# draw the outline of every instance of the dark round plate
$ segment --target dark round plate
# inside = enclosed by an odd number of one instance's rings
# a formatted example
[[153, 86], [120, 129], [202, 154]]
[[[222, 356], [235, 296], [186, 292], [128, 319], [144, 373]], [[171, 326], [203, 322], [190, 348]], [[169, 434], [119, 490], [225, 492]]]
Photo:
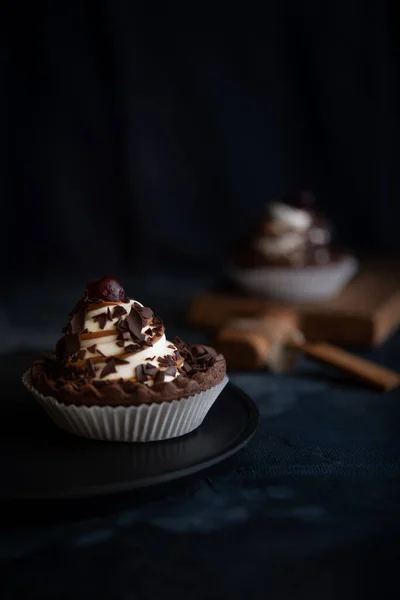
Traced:
[[11, 400], [3, 403], [0, 430], [0, 499], [38, 498], [43, 499], [84, 497], [149, 487], [184, 477], [210, 467], [232, 455], [245, 445], [255, 432], [259, 418], [258, 409], [252, 400], [243, 392], [231, 384], [227, 385], [210, 411], [200, 428], [188, 435], [168, 441], [136, 444], [102, 442], [75, 437], [59, 429], [54, 425], [28, 392], [22, 388]]

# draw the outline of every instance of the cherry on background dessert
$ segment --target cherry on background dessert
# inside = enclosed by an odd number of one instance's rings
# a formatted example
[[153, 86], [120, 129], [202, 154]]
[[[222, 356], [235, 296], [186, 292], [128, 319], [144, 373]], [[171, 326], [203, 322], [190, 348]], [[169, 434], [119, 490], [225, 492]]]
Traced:
[[23, 381], [57, 424], [75, 434], [94, 438], [121, 441], [142, 441], [159, 440], [186, 434], [200, 425], [209, 409], [227, 382], [225, 359], [212, 348], [200, 345], [187, 344], [178, 338], [172, 342], [166, 339], [164, 324], [149, 308], [126, 296], [123, 286], [113, 277], [106, 276], [87, 284], [84, 294], [72, 311], [54, 353], [40, 357], [25, 375]]
[[239, 285], [248, 292], [286, 300], [320, 300], [328, 298], [339, 292], [354, 274], [357, 268], [357, 262], [354, 257], [336, 247], [334, 243], [334, 231], [331, 223], [317, 208], [314, 194], [309, 190], [297, 190], [267, 204], [263, 214], [258, 216], [252, 225], [246, 238], [234, 249], [232, 263], [229, 267], [229, 276]]

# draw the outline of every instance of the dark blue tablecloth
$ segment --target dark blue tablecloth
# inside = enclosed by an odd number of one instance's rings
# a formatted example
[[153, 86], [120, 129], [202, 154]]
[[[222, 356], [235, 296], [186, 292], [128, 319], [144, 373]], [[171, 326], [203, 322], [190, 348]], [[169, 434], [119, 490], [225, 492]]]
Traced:
[[[400, 539], [400, 391], [382, 394], [367, 389], [330, 370], [303, 360], [292, 375], [231, 373], [231, 380], [251, 395], [258, 405], [262, 419], [257, 433], [247, 447], [228, 462], [197, 478], [144, 492], [75, 503], [15, 506], [14, 515], [2, 513], [1, 558], [1, 598], [53, 598], [144, 599], [170, 596], [191, 598], [353, 598], [386, 597], [382, 588], [397, 581], [397, 550]], [[180, 333], [193, 340], [193, 332], [182, 326], [182, 311], [189, 295], [176, 291], [162, 295], [157, 306], [164, 309], [171, 334]], [[396, 335], [382, 348], [365, 353], [382, 363], [400, 369], [400, 335]], [[0, 359], [14, 379], [25, 366], [26, 354], [19, 352]], [[22, 336], [24, 323], [17, 330], [11, 315], [8, 321], [9, 342]], [[39, 347], [48, 338], [31, 336]], [[54, 322], [61, 316], [55, 311]]]

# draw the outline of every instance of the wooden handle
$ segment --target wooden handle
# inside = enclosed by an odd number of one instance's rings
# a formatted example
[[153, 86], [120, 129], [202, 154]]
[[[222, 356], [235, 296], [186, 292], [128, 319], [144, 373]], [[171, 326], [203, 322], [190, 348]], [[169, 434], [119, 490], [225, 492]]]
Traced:
[[296, 346], [301, 348], [305, 354], [318, 360], [336, 367], [361, 380], [381, 390], [386, 391], [392, 390], [400, 385], [400, 374], [381, 366], [377, 365], [370, 361], [359, 357], [352, 354], [330, 344], [322, 342], [307, 342], [297, 343]]

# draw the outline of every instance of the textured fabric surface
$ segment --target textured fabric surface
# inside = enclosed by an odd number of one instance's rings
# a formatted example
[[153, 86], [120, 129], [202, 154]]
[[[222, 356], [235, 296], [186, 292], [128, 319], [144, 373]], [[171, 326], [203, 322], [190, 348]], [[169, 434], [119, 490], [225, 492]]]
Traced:
[[[79, 502], [15, 505], [2, 511], [2, 532], [0, 544], [2, 598], [56, 598], [144, 599], [168, 596], [195, 598], [372, 598], [397, 577], [396, 551], [400, 532], [400, 391], [382, 394], [366, 389], [335, 372], [304, 360], [292, 375], [231, 373], [231, 379], [257, 401], [261, 417], [259, 429], [247, 447], [228, 462], [196, 478], [146, 492]], [[182, 327], [182, 311], [191, 289], [169, 282], [168, 293], [159, 293], [158, 307], [170, 329], [193, 341], [203, 336]], [[33, 352], [23, 352], [19, 342], [19, 351], [0, 357], [1, 377], [11, 386], [19, 386], [19, 378]], [[400, 335], [396, 336], [381, 348], [364, 354], [385, 365], [400, 368]], [[49, 340], [31, 329], [31, 343], [43, 348]], [[137, 284], [143, 301], [153, 296], [149, 286]], [[63, 320], [56, 310], [48, 322], [50, 328]], [[11, 340], [15, 331], [11, 316], [8, 322]], [[63, 302], [69, 301], [66, 289]]]

